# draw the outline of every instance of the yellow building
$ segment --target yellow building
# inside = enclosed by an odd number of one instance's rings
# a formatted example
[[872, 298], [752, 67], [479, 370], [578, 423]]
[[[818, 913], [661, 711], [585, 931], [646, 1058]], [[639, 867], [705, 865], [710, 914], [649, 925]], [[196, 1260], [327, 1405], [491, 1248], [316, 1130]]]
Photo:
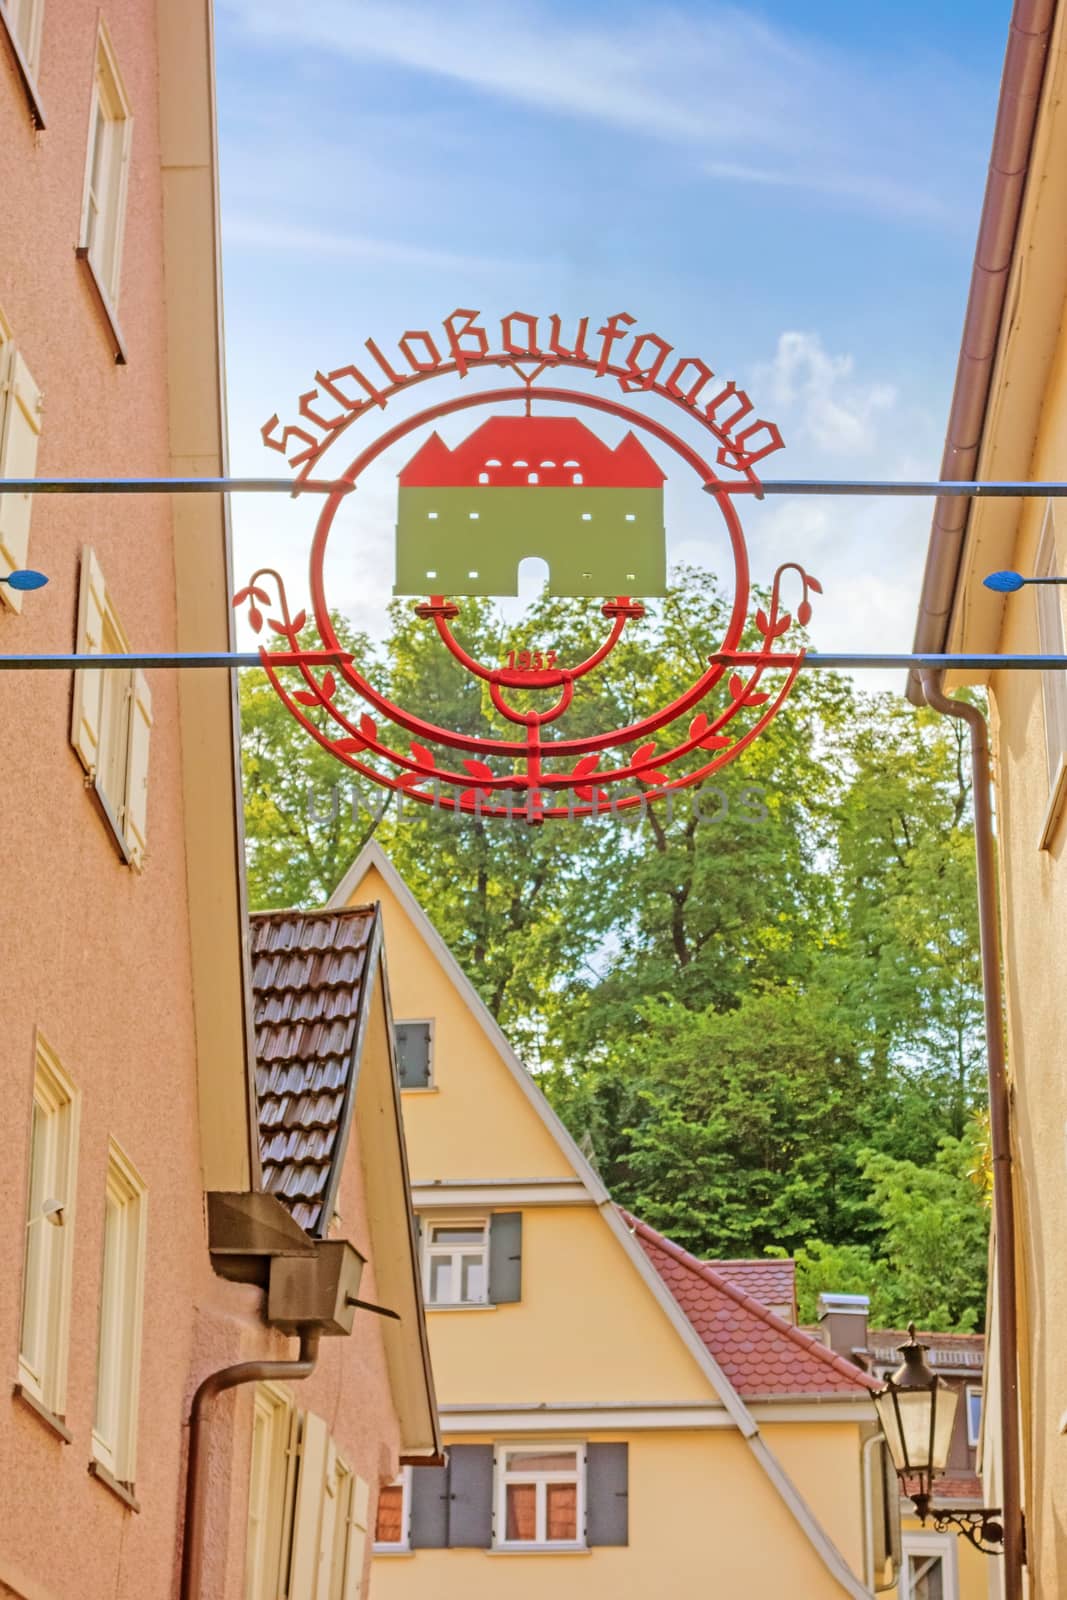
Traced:
[[546, 1102], [384, 853], [372, 842], [332, 897], [334, 906], [379, 900], [390, 957], [391, 995], [401, 1063], [405, 1126], [420, 1231], [424, 1295], [448, 1467], [410, 1469], [382, 1499], [372, 1583], [377, 1600], [542, 1598], [549, 1582], [556, 1595], [636, 1600], [663, 1589], [677, 1597], [715, 1592], [724, 1596], [866, 1597], [893, 1577], [885, 1546], [892, 1538], [897, 1485], [884, 1483], [869, 1377], [726, 1277], [729, 1264], [702, 1263], [616, 1207]]
[[[1067, 1173], [1065, 1167], [1067, 1019], [1055, 975], [1067, 923], [1067, 673], [999, 670], [981, 677], [989, 693], [1006, 1009], [1017, 1289], [1012, 1301], [1017, 1329], [1022, 1506], [1025, 1519], [1026, 1583], [1006, 1590], [1051, 1600], [1067, 1592], [1067, 1284], [1062, 1265], [1067, 1216]], [[942, 475], [947, 478], [1064, 480], [1067, 457], [1067, 118], [1066, 8], [1047, 3], [1015, 8]], [[982, 584], [993, 571], [1014, 570], [1027, 577], [1063, 577], [1067, 560], [1067, 504], [1056, 497], [941, 502], [934, 518], [917, 633], [919, 651], [1064, 653], [1063, 590], [1051, 585], [997, 594]], [[1001, 1391], [1011, 1377], [991, 1313], [983, 1446], [986, 1504], [1001, 1505], [1006, 1444], [998, 1423]], [[994, 1285], [1011, 1279], [1004, 1236], [994, 1238]]]

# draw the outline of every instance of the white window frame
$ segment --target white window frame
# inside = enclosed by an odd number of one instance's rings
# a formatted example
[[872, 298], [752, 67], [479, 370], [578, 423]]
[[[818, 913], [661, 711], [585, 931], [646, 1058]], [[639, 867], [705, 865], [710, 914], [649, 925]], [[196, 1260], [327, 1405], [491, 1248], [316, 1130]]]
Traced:
[[[18, 1380], [23, 1389], [56, 1417], [62, 1418], [65, 1411], [71, 1304], [71, 1284], [75, 1211], [80, 1095], [43, 1039], [37, 1037], [30, 1144], [27, 1178], [26, 1224], [19, 1341]], [[34, 1348], [27, 1348], [27, 1324], [33, 1319], [39, 1331]]]
[[[151, 695], [145, 674], [139, 670], [94, 670], [88, 664], [75, 672], [70, 739], [87, 773], [87, 786], [93, 789], [125, 861], [137, 870], [143, 869], [146, 846], [148, 783], [152, 718]], [[131, 649], [95, 552], [88, 545], [82, 550], [76, 648], [83, 655], [127, 653]]]
[[[423, 1259], [423, 1284], [424, 1302], [427, 1308], [445, 1306], [482, 1306], [490, 1303], [490, 1219], [488, 1215], [475, 1215], [444, 1217], [423, 1215], [421, 1220]], [[462, 1272], [456, 1268], [459, 1257], [478, 1253], [476, 1247], [453, 1244], [436, 1245], [433, 1241], [435, 1231], [462, 1228], [470, 1229], [478, 1226], [482, 1231], [483, 1242], [481, 1249], [484, 1265], [484, 1293], [480, 1298], [466, 1300], [454, 1297], [446, 1300], [435, 1300], [431, 1294], [433, 1261], [446, 1257], [452, 1257], [451, 1278], [453, 1285], [462, 1284]]]
[[[965, 1398], [968, 1447], [977, 1448], [980, 1442], [981, 1434], [981, 1413], [983, 1391], [981, 1385], [967, 1385], [965, 1391]], [[976, 1397], [979, 1404], [978, 1426], [972, 1426], [972, 1418], [971, 1403], [972, 1397]]]
[[[109, 1143], [105, 1184], [105, 1211], [101, 1269], [95, 1402], [91, 1444], [93, 1458], [131, 1492], [135, 1482], [147, 1231], [147, 1188], [135, 1167], [113, 1139]], [[100, 1408], [106, 1396], [109, 1414], [102, 1416]]]
[[[493, 1548], [504, 1550], [577, 1550], [586, 1548], [586, 1496], [587, 1450], [584, 1442], [572, 1440], [549, 1441], [539, 1439], [532, 1442], [513, 1440], [494, 1446]], [[550, 1484], [571, 1483], [576, 1484], [575, 1540], [548, 1540], [547, 1535], [547, 1489]], [[535, 1536], [534, 1540], [508, 1540], [507, 1535], [507, 1489], [510, 1484], [532, 1484], [536, 1487]], [[574, 1474], [551, 1470], [508, 1471], [507, 1457], [514, 1452], [548, 1455], [574, 1452], [576, 1464]]]
[[245, 1578], [245, 1600], [276, 1600], [282, 1566], [283, 1543], [287, 1521], [287, 1508], [294, 1477], [290, 1464], [290, 1447], [293, 1430], [293, 1405], [289, 1393], [279, 1385], [261, 1382], [255, 1388], [252, 1441], [250, 1461]]
[[913, 1557], [919, 1560], [940, 1558], [942, 1562], [943, 1590], [943, 1600], [959, 1600], [957, 1535], [928, 1532], [903, 1531], [901, 1543], [902, 1552], [899, 1591], [899, 1600], [916, 1600], [911, 1581], [910, 1562]]
[[363, 1572], [366, 1547], [371, 1535], [369, 1524], [370, 1490], [368, 1483], [352, 1471], [339, 1454], [336, 1459], [336, 1490], [338, 1502], [334, 1532], [328, 1596], [323, 1594], [320, 1578], [320, 1600], [358, 1600], [363, 1591]]
[[435, 1082], [435, 1019], [425, 1017], [405, 1018], [394, 1018], [394, 1029], [401, 1027], [426, 1027], [428, 1031], [428, 1048], [427, 1079], [425, 1085], [409, 1086], [401, 1085], [401, 1092], [405, 1094], [425, 1092], [436, 1087]]
[[[1067, 670], [1041, 672], [1042, 697], [1049, 789], [1058, 787], [1060, 770], [1067, 755]], [[1056, 585], [1036, 585], [1034, 589], [1039, 647], [1043, 654], [1066, 654], [1063, 609], [1060, 587]], [[1053, 506], [1048, 502], [1040, 536], [1035, 567], [1035, 577], [1058, 576], [1059, 561], [1056, 542]]]
[[[43, 398], [8, 322], [0, 310], [0, 477], [26, 477], [35, 475], [42, 426]], [[28, 564], [33, 495], [8, 493], [0, 496], [0, 577]], [[23, 593], [4, 584], [0, 588], [0, 608], [20, 612], [23, 604]]]
[[[98, 26], [89, 117], [86, 160], [78, 246], [86, 253], [101, 291], [112, 310], [118, 306], [133, 122], [131, 109], [108, 30], [102, 18]], [[102, 194], [97, 195], [94, 180], [98, 117], [105, 129], [98, 184]]]
[[[375, 1537], [373, 1548], [376, 1553], [405, 1552], [411, 1550], [411, 1512], [412, 1466], [404, 1466], [388, 1487], [400, 1487], [402, 1491], [401, 1502], [401, 1538], [393, 1542], [380, 1541]], [[377, 1505], [375, 1511], [375, 1524], [377, 1527]]]
[[44, 8], [44, 0], [8, 0], [0, 0], [0, 6], [9, 32], [16, 43], [26, 70], [31, 80], [35, 83], [39, 75], [40, 55]]

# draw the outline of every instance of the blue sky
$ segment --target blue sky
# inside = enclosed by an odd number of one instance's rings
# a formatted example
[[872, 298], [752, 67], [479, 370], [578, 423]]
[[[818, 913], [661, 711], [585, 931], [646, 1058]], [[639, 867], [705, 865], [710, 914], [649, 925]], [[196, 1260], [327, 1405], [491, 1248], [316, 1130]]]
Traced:
[[[235, 471], [276, 472], [285, 464], [259, 444], [259, 425], [275, 410], [289, 416], [317, 367], [348, 361], [367, 334], [383, 340], [437, 322], [457, 305], [483, 307], [487, 319], [514, 309], [600, 316], [623, 308], [748, 386], [759, 411], [778, 420], [789, 448], [766, 464], [767, 476], [936, 476], [956, 358], [1008, 24], [1009, 4], [820, 0], [745, 6], [592, 0], [321, 0], [309, 9], [278, 0], [218, 0], [217, 31], [231, 452]], [[772, 502], [746, 512], [755, 577], [767, 580], [778, 561], [795, 555], [823, 579], [827, 594], [812, 627], [819, 648], [908, 648], [931, 506], [922, 502]], [[235, 510], [237, 581], [265, 558], [277, 563], [302, 604], [312, 515], [306, 504], [244, 499]], [[378, 625], [390, 588], [391, 507], [385, 490], [369, 497], [335, 596], [362, 625]], [[701, 554], [687, 504], [671, 554]]]

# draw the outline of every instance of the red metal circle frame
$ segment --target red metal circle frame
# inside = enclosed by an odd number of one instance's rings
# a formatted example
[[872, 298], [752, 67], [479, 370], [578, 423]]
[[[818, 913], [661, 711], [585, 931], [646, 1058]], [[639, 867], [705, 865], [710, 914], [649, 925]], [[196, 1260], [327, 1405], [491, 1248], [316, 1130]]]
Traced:
[[[747, 678], [735, 669], [728, 679], [728, 705], [714, 716], [695, 709], [728, 672], [720, 654], [738, 655], [747, 619], [749, 596], [748, 555], [730, 488], [689, 444], [662, 424], [604, 396], [555, 387], [532, 392], [527, 386], [475, 391], [426, 408], [381, 434], [353, 461], [323, 505], [310, 553], [310, 587], [321, 650], [301, 645], [306, 613], [291, 618], [281, 578], [273, 569], [260, 569], [232, 603], [247, 603], [253, 629], [263, 628], [261, 604], [279, 610], [268, 622], [285, 646], [259, 652], [272, 686], [301, 726], [339, 761], [364, 778], [409, 795], [415, 802], [469, 814], [531, 821], [633, 810], [671, 791], [698, 785], [734, 759], [766, 728], [793, 687], [804, 653], [774, 648], [794, 618], [781, 608], [780, 588], [786, 572], [795, 571], [802, 587], [796, 618], [804, 624], [811, 615], [810, 593], [822, 587], [795, 562], [779, 568], [774, 577], [769, 608], [756, 611], [761, 648], [744, 654]], [[725, 635], [707, 668], [687, 690], [657, 712], [627, 726], [586, 736], [544, 740], [543, 733], [572, 703], [576, 684], [609, 657], [631, 621], [645, 615], [642, 603], [622, 595], [602, 606], [610, 626], [599, 648], [577, 665], [530, 672], [490, 667], [469, 656], [450, 628], [460, 608], [441, 594], [415, 607], [418, 615], [433, 624], [453, 659], [488, 685], [496, 712], [522, 729], [522, 737], [511, 739], [463, 734], [427, 721], [376, 690], [336, 638], [327, 603], [324, 570], [327, 549], [337, 512], [368, 467], [391, 446], [421, 427], [470, 408], [533, 400], [598, 410], [654, 436], [696, 472], [719, 508], [729, 536], [735, 573], [734, 599]], [[553, 703], [541, 710], [521, 710], [508, 703], [507, 690], [558, 691]], [[694, 711], [685, 736], [668, 749], [657, 751], [655, 734]], [[395, 748], [384, 738], [372, 711], [412, 737], [407, 751]], [[666, 769], [695, 750], [709, 754], [695, 769], [675, 778]], [[600, 768], [601, 753], [637, 742], [640, 747], [614, 767]], [[461, 772], [440, 764], [427, 745], [469, 753], [460, 759]], [[337, 700], [343, 682], [368, 709], [350, 713]], [[759, 688], [768, 667], [783, 671], [783, 680], [772, 692]], [[298, 670], [304, 687], [292, 689], [281, 681], [281, 669]], [[760, 710], [750, 727], [735, 721], [747, 707]], [[609, 791], [627, 782], [637, 791], [621, 795]], [[493, 758], [506, 761], [509, 772], [489, 765]], [[269, 579], [277, 589], [274, 598], [261, 584]]]

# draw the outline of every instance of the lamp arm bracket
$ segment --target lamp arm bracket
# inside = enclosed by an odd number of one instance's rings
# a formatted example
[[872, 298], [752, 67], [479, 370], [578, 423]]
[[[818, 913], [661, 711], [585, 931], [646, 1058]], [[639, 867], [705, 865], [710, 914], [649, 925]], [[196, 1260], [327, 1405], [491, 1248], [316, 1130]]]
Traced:
[[956, 1511], [930, 1506], [929, 1516], [935, 1530], [939, 1532], [956, 1531], [968, 1540], [974, 1548], [985, 1554], [1002, 1555], [1004, 1534], [1001, 1509], [997, 1508], [986, 1508]]

